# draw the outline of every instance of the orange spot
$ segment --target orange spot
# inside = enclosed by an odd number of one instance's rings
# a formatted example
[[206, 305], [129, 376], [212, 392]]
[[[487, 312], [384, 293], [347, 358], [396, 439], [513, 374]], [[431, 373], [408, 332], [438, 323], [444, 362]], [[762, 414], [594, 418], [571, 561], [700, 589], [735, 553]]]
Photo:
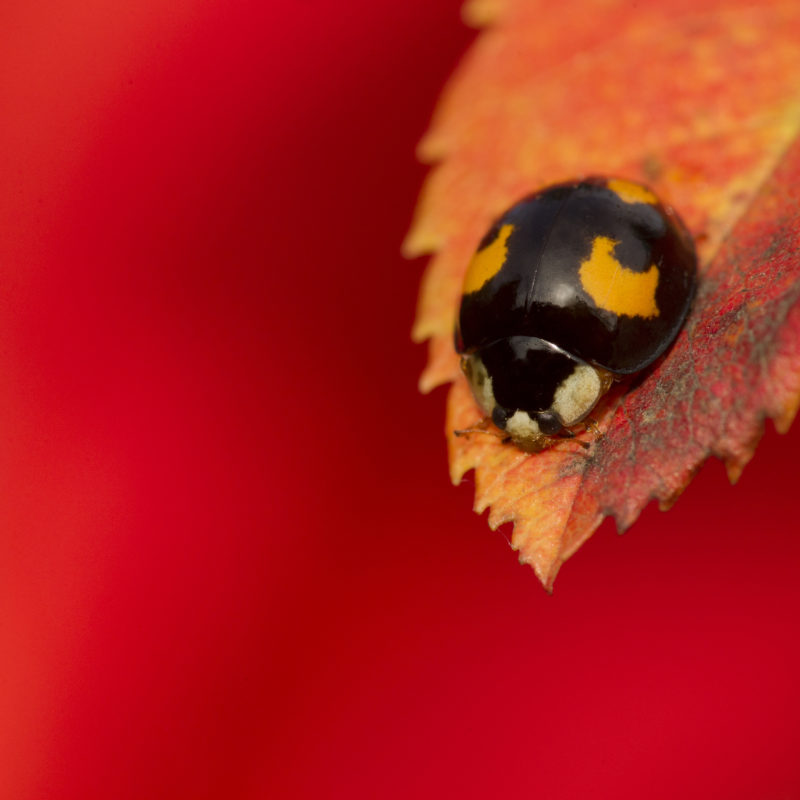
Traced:
[[475, 253], [469, 264], [465, 277], [463, 290], [464, 294], [469, 294], [480, 290], [484, 284], [499, 272], [505, 262], [508, 250], [507, 241], [514, 228], [513, 224], [503, 224], [497, 236], [492, 243]]
[[616, 194], [623, 201], [630, 204], [637, 203], [657, 204], [659, 199], [647, 188], [639, 184], [629, 181], [621, 179], [610, 179], [607, 183], [608, 188]]
[[659, 270], [653, 263], [647, 272], [636, 272], [626, 268], [614, 257], [613, 252], [618, 242], [607, 237], [601, 236], [594, 238], [592, 252], [589, 258], [581, 264], [579, 273], [582, 286], [599, 308], [624, 316], [650, 318], [658, 316], [660, 312], [655, 301], [655, 294], [659, 279]]

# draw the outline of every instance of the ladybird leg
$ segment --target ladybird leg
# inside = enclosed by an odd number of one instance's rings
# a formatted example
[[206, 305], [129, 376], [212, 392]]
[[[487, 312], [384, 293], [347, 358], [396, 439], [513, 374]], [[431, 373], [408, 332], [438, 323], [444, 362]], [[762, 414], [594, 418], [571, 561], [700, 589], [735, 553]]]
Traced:
[[474, 424], [467, 428], [453, 431], [456, 435], [460, 435], [477, 432], [485, 432], [489, 429], [490, 417], [484, 416], [483, 418]]
[[[589, 449], [591, 445], [587, 442], [576, 438], [576, 434], [570, 432], [568, 435], [563, 436], [559, 437], [566, 440], [574, 440], [574, 443], [579, 445], [585, 449]], [[568, 442], [564, 441], [559, 443], [565, 444]]]
[[[576, 439], [577, 434], [570, 430], [565, 428], [558, 434], [558, 438], [565, 439]], [[587, 449], [591, 446], [586, 442], [581, 440], [577, 440], [576, 443]]]
[[[589, 450], [591, 445], [587, 442], [576, 439], [572, 440], [566, 439], [562, 439], [552, 446], [552, 450], [562, 453], [578, 457], [589, 458], [587, 451]], [[580, 445], [582, 449], [576, 450], [567, 445], [574, 444], [572, 443]]]
[[[569, 429], [565, 428], [558, 434], [558, 438], [565, 440], [575, 440], [575, 443], [579, 445], [587, 451], [590, 447], [590, 443], [577, 439], [577, 434]], [[568, 451], [572, 453], [577, 451]], [[564, 440], [562, 443], [567, 444]]]
[[592, 418], [587, 418], [583, 423], [585, 427], [586, 431], [591, 433], [598, 438], [602, 437], [602, 432], [599, 427], [598, 423]]
[[492, 422], [491, 417], [485, 417], [481, 420], [468, 428], [454, 430], [454, 435], [459, 437], [463, 436], [467, 436], [474, 433], [479, 433], [489, 435], [504, 441], [508, 438], [505, 434], [495, 430], [489, 429]]

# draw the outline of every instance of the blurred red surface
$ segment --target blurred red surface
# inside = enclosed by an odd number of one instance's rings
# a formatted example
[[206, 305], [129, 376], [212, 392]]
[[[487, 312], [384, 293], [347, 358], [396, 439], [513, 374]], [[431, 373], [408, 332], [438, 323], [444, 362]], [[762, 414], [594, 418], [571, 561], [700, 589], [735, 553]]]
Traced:
[[800, 798], [800, 639], [800, 541], [795, 500], [799, 433], [768, 435], [737, 487], [729, 487], [719, 463], [709, 463], [668, 515], [651, 508], [623, 539], [607, 523], [562, 572], [552, 598], [470, 509], [471, 486], [449, 487], [442, 434], [443, 394], [420, 398], [414, 387], [426, 353], [408, 341], [421, 262], [404, 263], [398, 252], [424, 172], [412, 156], [441, 84], [474, 35], [458, 23], [458, 1], [258, 3], [254, 0], [69, 2], [7, 1], [0, 12], [0, 162], [5, 180], [0, 198], [0, 470], [0, 787], [7, 798], [191, 798], [452, 797]]

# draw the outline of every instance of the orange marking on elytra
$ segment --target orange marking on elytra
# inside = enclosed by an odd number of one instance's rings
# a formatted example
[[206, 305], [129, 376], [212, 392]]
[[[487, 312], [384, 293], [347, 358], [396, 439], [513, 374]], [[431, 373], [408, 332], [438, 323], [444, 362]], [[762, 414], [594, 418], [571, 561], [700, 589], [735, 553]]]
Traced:
[[608, 188], [612, 191], [622, 200], [627, 203], [644, 203], [653, 205], [658, 203], [658, 198], [647, 188], [639, 184], [622, 179], [610, 179], [607, 183]]
[[469, 264], [464, 280], [463, 293], [468, 294], [478, 291], [484, 284], [500, 271], [506, 260], [508, 251], [507, 240], [515, 228], [511, 223], [503, 224], [497, 236], [492, 243], [475, 253]]
[[656, 304], [655, 295], [659, 279], [659, 268], [653, 263], [646, 272], [637, 272], [624, 267], [614, 256], [614, 250], [618, 242], [607, 237], [599, 236], [593, 240], [592, 252], [588, 259], [582, 262], [579, 273], [582, 286], [599, 308], [624, 316], [650, 318], [659, 316], [659, 310]]

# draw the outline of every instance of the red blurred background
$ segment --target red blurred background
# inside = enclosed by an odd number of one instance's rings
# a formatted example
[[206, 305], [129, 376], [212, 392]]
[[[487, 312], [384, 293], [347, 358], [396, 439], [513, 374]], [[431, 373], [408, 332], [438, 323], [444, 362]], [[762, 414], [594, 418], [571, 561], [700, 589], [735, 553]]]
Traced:
[[768, 434], [737, 487], [729, 487], [719, 462], [709, 463], [669, 514], [649, 507], [629, 535], [617, 538], [608, 522], [562, 571], [551, 598], [470, 506], [472, 486], [449, 487], [443, 437], [443, 392], [421, 398], [414, 388], [426, 351], [408, 340], [422, 262], [403, 262], [398, 252], [425, 171], [412, 156], [442, 84], [474, 35], [459, 23], [458, 1], [305, 0], [281, 5], [244, 0], [5, 1], [0, 12], [0, 164], [0, 269], [0, 465], [0, 795], [4, 798], [212, 798], [429, 797], [800, 798], [800, 584], [800, 543], [795, 504], [799, 433]]

